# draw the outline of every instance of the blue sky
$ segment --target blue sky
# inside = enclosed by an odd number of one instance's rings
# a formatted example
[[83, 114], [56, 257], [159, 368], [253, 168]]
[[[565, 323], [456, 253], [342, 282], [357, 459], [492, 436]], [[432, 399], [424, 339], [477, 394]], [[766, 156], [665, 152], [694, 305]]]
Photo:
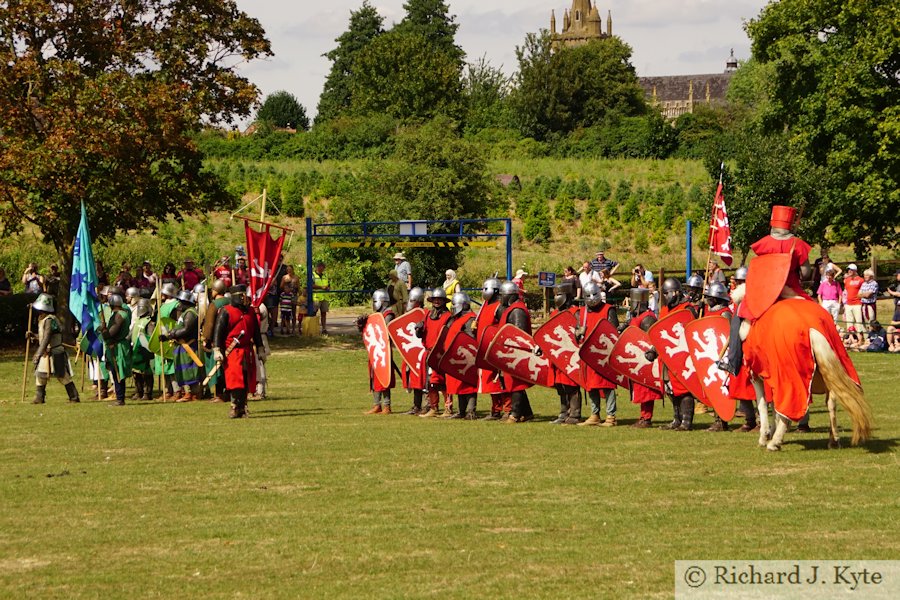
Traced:
[[[722, 72], [731, 47], [739, 59], [748, 59], [750, 43], [743, 29], [744, 22], [757, 16], [768, 0], [611, 0], [597, 5], [605, 21], [607, 11], [612, 10], [614, 33], [633, 47], [633, 63], [639, 75], [667, 75]], [[238, 6], [263, 24], [276, 55], [268, 61], [257, 61], [241, 67], [241, 71], [259, 86], [263, 96], [279, 90], [286, 90], [294, 94], [312, 117], [331, 63], [321, 55], [336, 46], [334, 39], [347, 29], [350, 11], [360, 7], [363, 0], [237, 0]], [[449, 0], [450, 12], [456, 15], [459, 26], [457, 41], [471, 61], [483, 56], [510, 74], [516, 70], [515, 47], [522, 44], [526, 33], [549, 27], [550, 10], [555, 8], [560, 28], [563, 10], [571, 6], [571, 0]], [[389, 25], [403, 18], [403, 0], [370, 0]]]

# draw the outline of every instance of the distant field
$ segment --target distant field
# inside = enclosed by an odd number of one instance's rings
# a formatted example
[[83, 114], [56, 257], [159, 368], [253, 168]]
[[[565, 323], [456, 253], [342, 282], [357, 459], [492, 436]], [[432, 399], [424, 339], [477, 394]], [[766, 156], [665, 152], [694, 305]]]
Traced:
[[[875, 413], [876, 439], [861, 448], [849, 448], [847, 415], [839, 411], [845, 449], [827, 451], [827, 417], [818, 398], [812, 417], [813, 434], [790, 434], [780, 455], [758, 450], [754, 434], [635, 430], [627, 427], [638, 415], [624, 392], [619, 399], [621, 427], [609, 429], [548, 426], [557, 404], [549, 389], [531, 393], [539, 421], [521, 425], [362, 415], [369, 403], [363, 353], [355, 336], [323, 343], [275, 342], [270, 400], [251, 404], [252, 418], [230, 422], [224, 405], [136, 403], [116, 409], [97, 402], [66, 405], [61, 386], [52, 381], [46, 406], [19, 403], [22, 358], [6, 354], [0, 361], [0, 413], [3, 419], [0, 459], [0, 596], [12, 598], [237, 598], [671, 598], [674, 559], [895, 559], [900, 553], [900, 502], [897, 494], [900, 427], [895, 396], [899, 356], [853, 355]], [[672, 415], [669, 405], [657, 404], [655, 422], [660, 425]], [[396, 392], [395, 408], [408, 409], [409, 396]]]

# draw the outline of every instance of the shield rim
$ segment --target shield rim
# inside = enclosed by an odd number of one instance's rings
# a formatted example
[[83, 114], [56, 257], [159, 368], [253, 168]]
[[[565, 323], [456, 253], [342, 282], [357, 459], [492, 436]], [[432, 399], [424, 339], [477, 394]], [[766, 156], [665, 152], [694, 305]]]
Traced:
[[382, 327], [387, 336], [386, 337], [388, 345], [387, 352], [387, 359], [385, 367], [376, 369], [371, 362], [371, 354], [367, 345], [366, 348], [368, 361], [374, 375], [384, 387], [390, 387], [391, 383], [392, 367], [392, 344], [390, 336], [387, 330], [387, 324], [382, 313], [375, 312], [369, 315], [367, 319], [366, 327], [370, 326], [370, 320], [374, 318], [376, 325]]

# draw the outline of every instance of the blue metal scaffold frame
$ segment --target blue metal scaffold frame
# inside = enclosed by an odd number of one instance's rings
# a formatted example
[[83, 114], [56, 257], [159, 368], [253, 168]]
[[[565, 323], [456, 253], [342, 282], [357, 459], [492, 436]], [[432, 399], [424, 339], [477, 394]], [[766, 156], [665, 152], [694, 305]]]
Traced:
[[[340, 239], [353, 241], [331, 241], [333, 247], [360, 248], [380, 247], [384, 248], [427, 247], [436, 248], [482, 246], [494, 246], [497, 238], [505, 238], [506, 262], [506, 279], [512, 279], [512, 221], [508, 218], [437, 220], [420, 220], [332, 223], [314, 224], [311, 218], [306, 218], [306, 260], [307, 314], [312, 315], [314, 311], [313, 290], [313, 240], [319, 238], [334, 240]], [[477, 225], [483, 226], [501, 222], [504, 226], [504, 233], [485, 233], [470, 230]], [[444, 227], [451, 224], [456, 231], [448, 233], [418, 233], [415, 228], [422, 227], [429, 228], [433, 225]], [[397, 227], [397, 233], [383, 233], [387, 227]], [[403, 227], [411, 230], [411, 233], [399, 233]]]

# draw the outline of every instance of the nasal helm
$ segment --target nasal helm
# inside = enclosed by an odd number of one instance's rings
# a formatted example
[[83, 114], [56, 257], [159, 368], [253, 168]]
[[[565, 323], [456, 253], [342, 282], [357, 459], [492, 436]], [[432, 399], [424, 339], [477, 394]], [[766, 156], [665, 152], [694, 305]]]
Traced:
[[186, 290], [181, 290], [176, 297], [180, 302], [191, 305], [195, 305], [196, 302], [194, 298], [194, 294], [190, 291]]
[[736, 271], [734, 276], [735, 280], [740, 281], [746, 281], [748, 273], [748, 266], [740, 266]]
[[178, 291], [176, 286], [170, 282], [162, 285], [161, 290], [161, 294], [168, 297], [173, 298], [177, 295]]
[[230, 301], [232, 306], [240, 307], [245, 306], [246, 300], [247, 286], [239, 284], [231, 287], [230, 292]]
[[595, 308], [602, 305], [604, 301], [602, 288], [595, 282], [591, 281], [583, 286], [582, 290], [586, 306], [590, 308]]
[[135, 314], [139, 317], [144, 317], [150, 314], [152, 309], [152, 305], [149, 299], [142, 299], [137, 302], [135, 310]]
[[731, 300], [725, 285], [720, 282], [712, 282], [707, 287], [704, 293], [708, 305], [713, 306], [722, 306], [727, 305]]
[[409, 295], [408, 300], [406, 306], [407, 311], [422, 307], [424, 299], [424, 290], [420, 287], [414, 287], [409, 291]]
[[649, 289], [638, 287], [630, 288], [629, 297], [631, 307], [630, 309], [632, 314], [636, 316], [647, 310], [649, 299]]
[[688, 279], [684, 287], [687, 288], [687, 293], [691, 301], [698, 302], [701, 298], [704, 287], [704, 279], [700, 276], [696, 274], [692, 274]]
[[495, 277], [491, 277], [484, 281], [482, 291], [482, 297], [485, 302], [489, 302], [498, 297], [500, 290], [501, 284], [500, 280]]
[[42, 312], [49, 313], [53, 313], [55, 312], [53, 296], [42, 292], [32, 304], [33, 309]]
[[228, 290], [226, 285], [223, 280], [217, 279], [212, 283], [211, 288], [213, 292], [214, 292], [216, 296], [223, 296]]
[[390, 305], [390, 298], [386, 290], [380, 289], [373, 292], [372, 301], [373, 310], [377, 312], [384, 312]]
[[205, 283], [199, 283], [194, 286], [193, 291], [195, 299], [199, 300], [200, 296], [206, 295], [206, 287]]
[[470, 310], [470, 297], [464, 292], [458, 292], [453, 294], [451, 302], [452, 306], [452, 314], [456, 316], [460, 315]]
[[108, 298], [108, 305], [113, 308], [118, 307], [123, 307], [123, 299], [121, 295], [117, 294], [110, 294]]
[[120, 286], [111, 286], [108, 292], [110, 295], [114, 294], [125, 297], [124, 296], [125, 294], [123, 288]]
[[508, 307], [516, 301], [519, 297], [519, 287], [513, 282], [508, 280], [501, 283], [499, 290], [500, 300], [503, 305]]
[[574, 297], [573, 287], [569, 281], [556, 286], [555, 290], [554, 303], [557, 309], [561, 310], [569, 305]]
[[434, 288], [431, 293], [429, 300], [433, 307], [446, 306], [448, 298], [445, 290], [441, 287], [439, 288]]
[[129, 287], [125, 292], [125, 296], [129, 304], [133, 302], [136, 303], [140, 297], [140, 289], [137, 287]]
[[682, 286], [680, 280], [673, 278], [667, 278], [663, 283], [661, 291], [666, 305], [670, 308], [674, 307], [682, 297]]

